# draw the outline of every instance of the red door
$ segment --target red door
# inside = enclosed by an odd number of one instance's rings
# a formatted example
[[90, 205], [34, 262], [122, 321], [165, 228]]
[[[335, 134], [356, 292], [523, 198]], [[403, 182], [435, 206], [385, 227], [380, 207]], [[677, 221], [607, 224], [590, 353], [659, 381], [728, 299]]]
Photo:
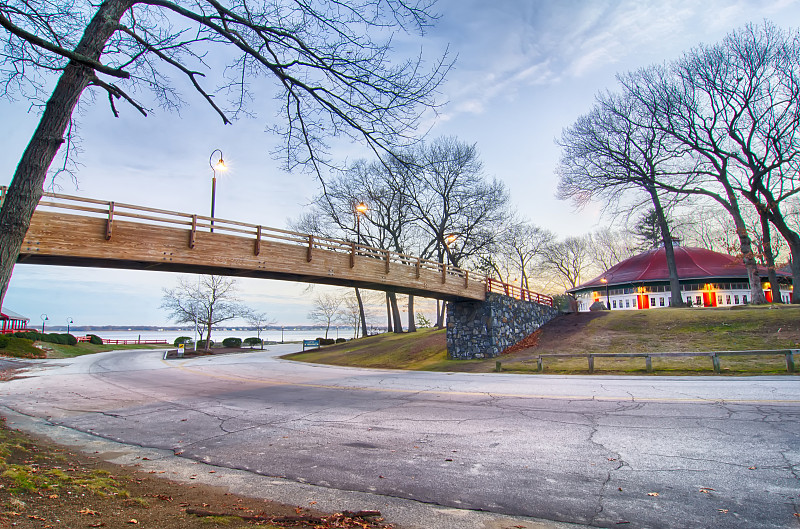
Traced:
[[637, 303], [638, 309], [648, 309], [650, 305], [649, 304], [649, 298], [647, 294], [640, 294], [637, 298]]
[[713, 292], [709, 291], [703, 291], [703, 299], [704, 307], [716, 307], [716, 297]]

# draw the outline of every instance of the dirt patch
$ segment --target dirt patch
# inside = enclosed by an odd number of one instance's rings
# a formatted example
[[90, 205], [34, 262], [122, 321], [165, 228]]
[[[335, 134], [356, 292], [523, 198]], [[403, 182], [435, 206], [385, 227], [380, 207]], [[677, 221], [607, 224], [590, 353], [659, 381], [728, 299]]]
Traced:
[[270, 528], [282, 527], [347, 528], [373, 529], [394, 527], [384, 523], [376, 511], [349, 512], [329, 514], [316, 511], [310, 506], [290, 506], [266, 500], [235, 496], [221, 488], [204, 485], [187, 485], [159, 478], [157, 471], [143, 471], [108, 463], [94, 457], [73, 453], [50, 442], [8, 429], [3, 422], [0, 426], [0, 528], [42, 529], [64, 527], [73, 529], [98, 527], [116, 529], [139, 527], [152, 529], [183, 528], [189, 529], [240, 528], [255, 526]]
[[185, 358], [191, 358], [203, 356], [207, 356], [225, 354], [260, 352], [262, 349], [252, 348], [243, 348], [221, 347], [215, 347], [207, 351], [201, 349], [197, 351], [191, 350], [185, 351], [182, 357], [178, 357], [178, 350], [176, 349], [168, 350], [166, 358], [168, 359]]

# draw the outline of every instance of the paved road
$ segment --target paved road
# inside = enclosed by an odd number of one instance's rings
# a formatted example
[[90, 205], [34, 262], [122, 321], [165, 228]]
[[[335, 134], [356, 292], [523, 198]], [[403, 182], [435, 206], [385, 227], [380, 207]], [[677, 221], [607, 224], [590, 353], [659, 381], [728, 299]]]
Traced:
[[774, 528], [800, 527], [800, 484], [800, 377], [690, 377], [578, 377], [463, 374], [366, 370], [295, 363], [274, 358], [288, 350], [275, 347], [264, 352], [163, 362], [158, 352], [116, 352], [57, 362], [29, 371], [31, 377], [0, 385], [3, 404], [17, 411], [113, 440], [172, 451], [184, 457], [246, 471], [339, 489], [361, 491], [452, 507], [526, 516], [604, 527], [709, 527]]

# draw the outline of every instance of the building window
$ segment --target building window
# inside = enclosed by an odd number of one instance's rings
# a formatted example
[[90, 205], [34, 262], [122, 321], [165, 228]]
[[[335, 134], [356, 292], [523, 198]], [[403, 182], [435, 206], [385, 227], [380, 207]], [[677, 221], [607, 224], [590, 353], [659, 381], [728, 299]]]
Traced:
[[650, 305], [654, 307], [656, 306], [656, 299], [657, 298], [653, 297], [651, 299]]
[[717, 305], [722, 305], [722, 300], [723, 302], [722, 295], [720, 294], [718, 294], [717, 299]]
[[696, 305], [698, 306], [702, 306], [702, 300], [700, 295], [696, 296]]
[[738, 305], [739, 303], [739, 297], [738, 295], [734, 295], [734, 304]]
[[612, 306], [613, 308], [617, 308], [617, 301], [615, 300], [612, 301]]
[[731, 304], [731, 297], [730, 295], [726, 295], [726, 304], [729, 305]]
[[626, 308], [629, 308], [630, 306], [630, 301], [631, 300], [627, 299], [626, 298], [625, 303]]
[[661, 297], [659, 300], [659, 306], [664, 307], [665, 305], [664, 297]]
[[747, 295], [743, 295], [742, 300], [743, 298], [743, 304], [747, 304], [748, 303], [748, 299]]

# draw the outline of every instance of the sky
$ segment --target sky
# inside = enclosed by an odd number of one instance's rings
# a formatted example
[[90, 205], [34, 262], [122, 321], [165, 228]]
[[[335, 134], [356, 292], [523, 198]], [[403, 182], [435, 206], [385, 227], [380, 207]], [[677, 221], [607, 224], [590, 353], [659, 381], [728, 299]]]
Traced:
[[[594, 206], [576, 212], [570, 204], [556, 199], [555, 171], [560, 153], [553, 140], [591, 106], [596, 93], [615, 88], [615, 74], [672, 59], [700, 43], [713, 44], [741, 25], [770, 19], [786, 29], [800, 26], [800, 1], [667, 0], [663, 1], [543, 0], [439, 0], [435, 10], [442, 16], [423, 38], [397, 38], [398, 53], [415, 56], [421, 45], [424, 56], [433, 60], [447, 47], [458, 59], [441, 89], [442, 108], [424, 123], [430, 137], [449, 135], [477, 145], [487, 176], [501, 179], [508, 187], [512, 203], [523, 217], [562, 236], [585, 234], [606, 222]], [[67, 194], [192, 213], [209, 214], [212, 176], [207, 160], [214, 149], [222, 149], [230, 169], [217, 179], [216, 217], [282, 228], [299, 215], [319, 189], [315, 177], [301, 172], [287, 174], [270, 154], [280, 141], [264, 129], [272, 117], [268, 101], [255, 101], [256, 116], [226, 125], [191, 89], [183, 92], [187, 105], [175, 113], [156, 108], [146, 119], [131, 108], [120, 105], [121, 117], [114, 119], [103, 96], [84, 93], [76, 116], [80, 135], [76, 180], [59, 178], [53, 190]], [[39, 322], [44, 313], [51, 325], [64, 325], [69, 317], [78, 325], [169, 325], [168, 314], [160, 308], [163, 289], [175, 286], [177, 275], [163, 272], [128, 271], [18, 264], [3, 306]], [[287, 325], [307, 324], [314, 294], [302, 284], [242, 278], [238, 292], [245, 303]], [[0, 143], [5, 149], [0, 161], [0, 184], [7, 185], [39, 118], [27, 100], [0, 100]], [[337, 142], [335, 156], [341, 160], [369, 156], [362, 145]], [[271, 87], [266, 85], [260, 95], [269, 101]]]

